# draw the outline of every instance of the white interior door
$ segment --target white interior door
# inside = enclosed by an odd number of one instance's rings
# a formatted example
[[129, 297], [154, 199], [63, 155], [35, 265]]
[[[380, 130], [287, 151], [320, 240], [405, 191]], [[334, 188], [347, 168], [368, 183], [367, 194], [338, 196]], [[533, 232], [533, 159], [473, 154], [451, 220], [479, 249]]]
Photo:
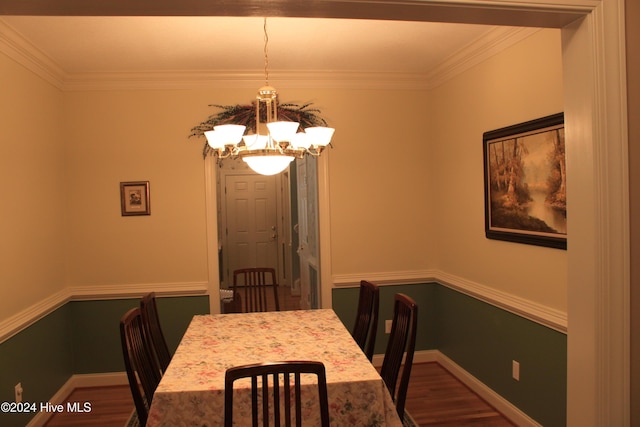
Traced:
[[223, 250], [224, 258], [224, 282], [228, 288], [232, 284], [234, 269], [254, 267], [270, 267], [275, 269], [279, 278], [278, 257], [278, 234], [276, 180], [274, 176], [265, 176], [254, 174], [245, 175], [225, 175], [225, 187], [226, 231], [226, 246]]
[[317, 159], [308, 155], [304, 158], [296, 160], [298, 199], [298, 223], [299, 243], [298, 252], [300, 264], [300, 283], [301, 309], [320, 308], [320, 301], [319, 282], [320, 284], [318, 227], [317, 206]]

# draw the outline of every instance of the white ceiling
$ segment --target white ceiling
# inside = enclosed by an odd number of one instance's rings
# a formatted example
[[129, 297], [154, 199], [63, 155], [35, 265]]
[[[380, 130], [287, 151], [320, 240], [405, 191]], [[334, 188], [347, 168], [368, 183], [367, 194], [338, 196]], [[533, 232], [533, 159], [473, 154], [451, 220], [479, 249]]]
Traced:
[[[249, 17], [118, 17], [2, 16], [1, 20], [17, 33], [17, 35], [58, 66], [65, 74], [131, 72], [230, 72], [242, 70], [264, 73], [264, 45], [263, 18]], [[482, 25], [418, 22], [382, 21], [355, 19], [292, 18], [269, 18], [267, 23], [269, 71], [355, 72], [428, 73], [452, 55], [487, 36], [494, 27]]]

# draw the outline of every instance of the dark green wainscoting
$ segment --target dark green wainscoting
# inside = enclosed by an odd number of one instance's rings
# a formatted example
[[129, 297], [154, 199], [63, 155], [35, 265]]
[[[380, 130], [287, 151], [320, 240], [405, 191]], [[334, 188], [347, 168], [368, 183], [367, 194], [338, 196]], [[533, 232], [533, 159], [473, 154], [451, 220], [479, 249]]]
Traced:
[[[436, 283], [386, 286], [381, 287], [380, 319], [376, 352], [383, 355], [387, 340], [384, 330], [384, 320], [392, 318], [393, 295], [401, 291], [415, 299], [419, 307], [419, 322], [417, 350], [438, 350], [539, 423], [547, 427], [566, 426], [566, 366], [567, 348], [566, 335]], [[24, 401], [47, 402], [73, 374], [115, 372], [124, 371], [119, 338], [118, 320], [128, 309], [138, 304], [137, 298], [120, 300], [74, 301], [65, 304], [19, 333], [0, 344], [0, 401], [14, 401], [14, 385], [21, 381], [24, 391]], [[158, 302], [162, 325], [171, 350], [175, 349], [192, 316], [209, 312], [208, 296], [159, 298]], [[339, 288], [333, 290], [333, 308], [349, 330], [353, 325], [358, 296], [358, 288]], [[0, 426], [24, 426], [34, 414], [14, 414], [0, 413]], [[520, 362], [520, 382], [511, 378], [511, 360]]]
[[[566, 335], [492, 305], [436, 283], [425, 284], [381, 286], [380, 321], [376, 346], [376, 354], [383, 354], [389, 337], [384, 333], [384, 320], [392, 318], [393, 295], [399, 291], [416, 299], [419, 309], [417, 350], [438, 350], [461, 367], [536, 421], [546, 427], [566, 426], [566, 404], [567, 342]], [[333, 290], [333, 308], [349, 330], [353, 326], [358, 297], [358, 288], [338, 288]], [[520, 382], [512, 378], [512, 360], [520, 362]]]
[[[493, 390], [545, 427], [566, 426], [567, 356], [567, 338], [565, 334], [554, 330], [445, 287], [438, 289], [436, 341], [439, 350]], [[515, 359], [520, 365], [520, 381], [512, 379], [512, 363]]]
[[[418, 307], [418, 326], [416, 344], [416, 350], [427, 350], [436, 349], [434, 323], [434, 315], [435, 311], [433, 305], [436, 300], [434, 293], [437, 289], [438, 284], [423, 284], [419, 285], [397, 285], [380, 287], [380, 297], [379, 318], [375, 350], [375, 354], [384, 354], [389, 336], [385, 332], [385, 320], [392, 320], [394, 295], [398, 293], [403, 293], [414, 299]], [[346, 327], [351, 331], [355, 322], [359, 288], [338, 288], [333, 290], [332, 300], [333, 308]]]
[[[119, 320], [125, 312], [139, 304], [139, 299], [116, 299], [118, 300], [73, 301], [67, 303], [7, 340], [0, 344], [0, 402], [14, 402], [14, 387], [19, 381], [24, 388], [23, 401], [28, 402], [47, 402], [64, 384], [74, 374], [118, 372], [124, 371], [119, 332]], [[158, 298], [158, 309], [164, 333], [172, 352], [177, 346], [193, 315], [210, 313], [208, 296]], [[0, 412], [0, 427], [24, 426], [35, 414], [12, 414]]]
[[[72, 320], [70, 306], [66, 304], [41, 319], [29, 327], [0, 344], [0, 402], [15, 402], [14, 388], [17, 383], [21, 383], [23, 388], [23, 402], [35, 402], [39, 409], [40, 402], [47, 402], [69, 378], [73, 373], [73, 359], [71, 350], [73, 339], [70, 327]], [[35, 413], [6, 413], [0, 410], [0, 426], [14, 427], [25, 426]]]
[[[114, 372], [124, 371], [124, 367], [119, 332], [119, 320], [124, 313], [131, 308], [138, 306], [139, 299], [127, 299], [125, 300], [81, 301], [70, 302], [73, 319], [83, 319], [71, 325], [73, 335], [74, 373], [79, 374], [85, 373]], [[209, 313], [209, 304], [208, 297], [174, 297], [172, 298], [158, 298], [157, 302], [161, 324], [169, 347], [172, 353], [177, 346], [193, 315]]]

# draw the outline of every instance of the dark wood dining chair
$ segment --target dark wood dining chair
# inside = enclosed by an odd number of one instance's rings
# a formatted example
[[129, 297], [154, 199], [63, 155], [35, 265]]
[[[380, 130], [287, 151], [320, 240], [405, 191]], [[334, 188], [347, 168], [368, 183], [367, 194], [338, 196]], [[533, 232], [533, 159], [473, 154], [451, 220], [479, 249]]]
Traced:
[[275, 311], [269, 309], [273, 306], [276, 311], [280, 311], [280, 307], [278, 295], [278, 284], [276, 278], [275, 268], [268, 268], [258, 267], [256, 268], [247, 268], [234, 270], [233, 277], [233, 285], [234, 299], [238, 299], [240, 306], [236, 306], [237, 311], [244, 312], [258, 312]]
[[[413, 299], [403, 294], [396, 294], [394, 301], [394, 311], [391, 330], [380, 374], [386, 385], [395, 403], [397, 412], [400, 418], [404, 420], [404, 411], [407, 392], [415, 348], [416, 338], [418, 309], [417, 305]], [[400, 370], [403, 365], [404, 356], [404, 365], [399, 385], [397, 387]]]
[[135, 407], [140, 425], [145, 426], [148, 415], [148, 411], [152, 401], [154, 393], [161, 379], [160, 370], [157, 364], [149, 338], [145, 332], [140, 308], [136, 307], [125, 313], [120, 321], [120, 329], [121, 343], [127, 376]]
[[363, 279], [360, 283], [358, 304], [355, 323], [352, 332], [352, 336], [356, 342], [365, 353], [370, 362], [373, 357], [376, 339], [378, 323], [379, 301], [379, 290], [378, 286]]
[[[302, 426], [301, 374], [312, 374], [317, 376], [317, 386], [321, 424], [322, 427], [330, 427], [328, 401], [325, 366], [322, 362], [312, 361], [286, 361], [282, 362], [254, 364], [229, 368], [226, 372], [225, 379], [225, 427], [233, 427], [233, 407], [234, 381], [243, 378], [251, 378], [251, 393], [252, 427], [258, 427], [259, 413], [262, 413], [262, 426], [270, 426], [270, 419], [276, 427], [282, 425], [289, 427], [293, 425]], [[294, 380], [293, 389], [294, 401], [292, 405], [291, 374]], [[295, 424], [292, 424], [292, 408], [295, 416]], [[262, 399], [257, 399], [260, 393]], [[284, 408], [284, 415], [280, 412]]]
[[140, 307], [142, 315], [144, 327], [146, 328], [147, 334], [151, 340], [155, 356], [162, 373], [165, 372], [171, 360], [171, 355], [162, 330], [158, 313], [155, 292], [150, 292], [142, 297], [140, 301]]

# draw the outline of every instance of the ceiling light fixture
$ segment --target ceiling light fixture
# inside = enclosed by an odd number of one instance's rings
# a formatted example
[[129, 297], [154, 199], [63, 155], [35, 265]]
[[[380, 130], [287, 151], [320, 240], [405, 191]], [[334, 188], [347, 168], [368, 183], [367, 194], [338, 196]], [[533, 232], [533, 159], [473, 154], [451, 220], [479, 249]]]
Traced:
[[326, 146], [330, 144], [335, 129], [323, 126], [312, 126], [298, 132], [299, 122], [278, 120], [278, 97], [276, 89], [269, 85], [267, 19], [264, 18], [265, 85], [259, 89], [255, 102], [255, 134], [244, 135], [247, 126], [239, 124], [222, 124], [215, 126], [213, 130], [205, 131], [207, 142], [220, 163], [224, 158], [240, 158], [245, 162], [256, 172], [263, 175], [273, 175], [284, 171], [294, 158], [302, 158], [307, 154], [315, 156], [319, 156]]

